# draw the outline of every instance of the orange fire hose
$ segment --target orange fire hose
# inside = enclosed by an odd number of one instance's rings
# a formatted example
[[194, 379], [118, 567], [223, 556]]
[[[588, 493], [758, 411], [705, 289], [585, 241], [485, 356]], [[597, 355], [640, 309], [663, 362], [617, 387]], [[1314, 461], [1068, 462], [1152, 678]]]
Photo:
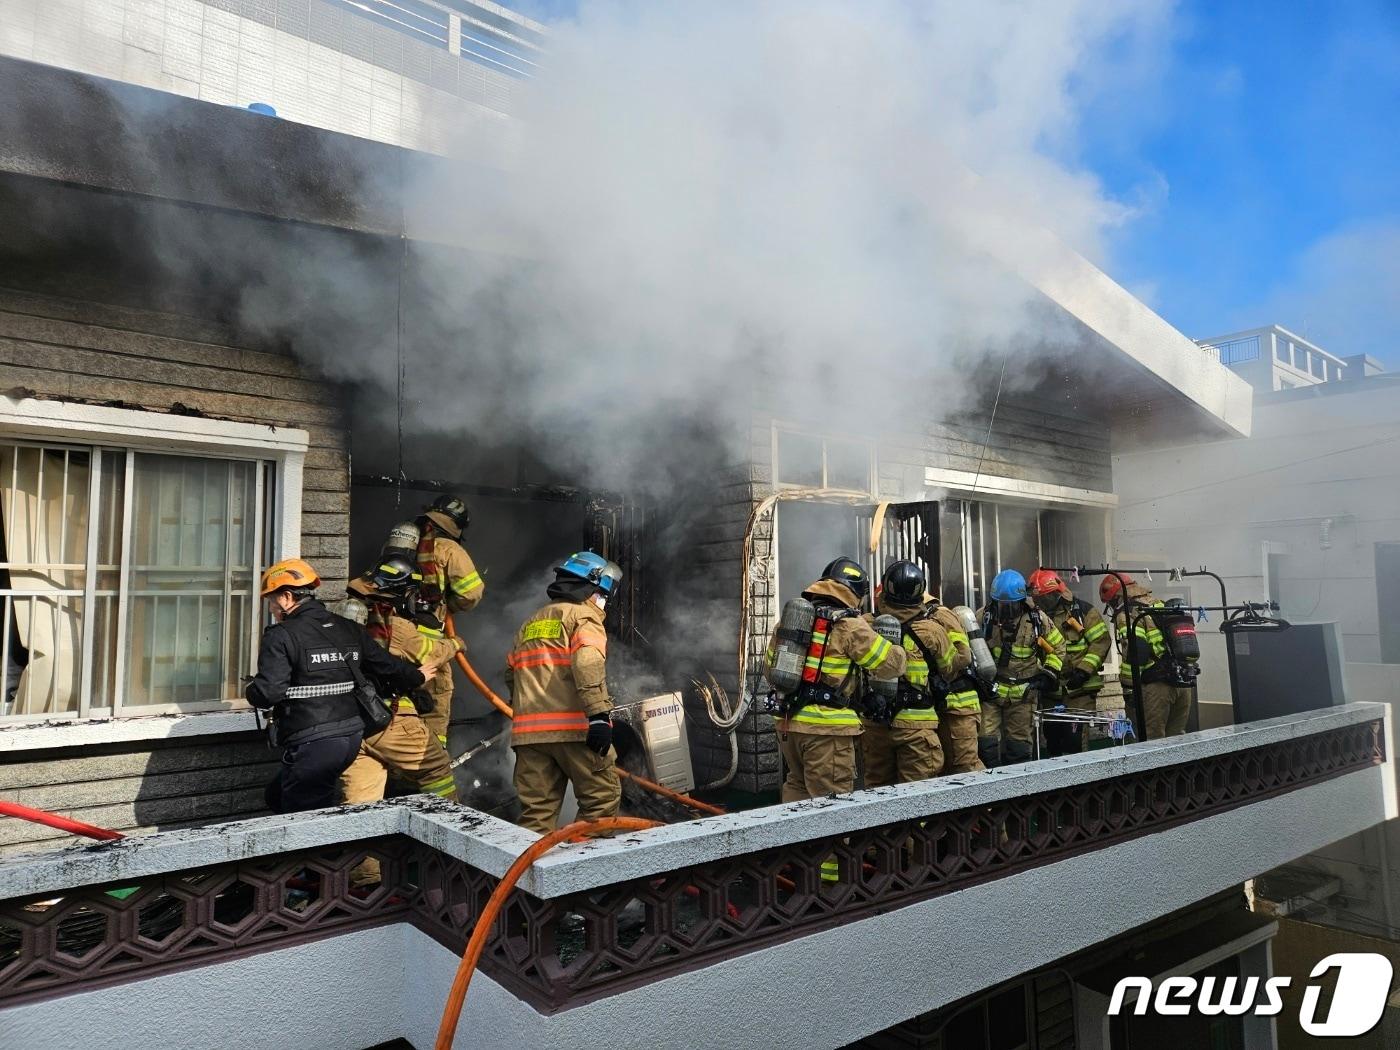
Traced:
[[[456, 662], [469, 681], [495, 708], [509, 718], [513, 718], [513, 710], [506, 702], [496, 695], [478, 674], [462, 652], [458, 651], [455, 655]], [[449, 638], [457, 638], [453, 617], [449, 614], [444, 619], [445, 632]]]
[[457, 970], [445, 1005], [434, 1050], [450, 1050], [453, 1044], [468, 988], [498, 914], [518, 880], [540, 856], [562, 842], [598, 831], [637, 831], [660, 826], [659, 822], [631, 817], [614, 817], [588, 821], [576, 821], [543, 837], [526, 849], [513, 863], [489, 898], [476, 923]]
[[[723, 815], [725, 810], [680, 793], [640, 776], [629, 772], [621, 766], [616, 766], [619, 775], [633, 780], [638, 786], [701, 812], [713, 815]], [[458, 665], [475, 688], [502, 713], [513, 719], [513, 709], [490, 689], [475, 671], [461, 651], [454, 655]], [[448, 637], [456, 638], [455, 626], [449, 614], [444, 621], [445, 631]]]

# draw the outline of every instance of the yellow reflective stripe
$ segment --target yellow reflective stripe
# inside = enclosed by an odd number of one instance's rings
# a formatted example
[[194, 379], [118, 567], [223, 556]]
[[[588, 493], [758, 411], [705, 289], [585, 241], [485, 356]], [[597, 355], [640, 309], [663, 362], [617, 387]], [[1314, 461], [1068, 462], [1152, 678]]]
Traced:
[[966, 633], [954, 631], [947, 631], [950, 641], [955, 644], [960, 643], [966, 645], [971, 641]]
[[766, 649], [766, 662], [771, 667], [774, 662], [776, 654], [775, 650], [770, 647]]
[[938, 658], [939, 666], [940, 670], [946, 674], [953, 664], [955, 660], [955, 652], [950, 648], [942, 653]]
[[812, 640], [816, 643], [825, 643], [829, 634], [822, 630], [814, 630], [812, 634]]
[[1103, 636], [1107, 633], [1107, 625], [1101, 620], [1086, 629], [1083, 636], [1086, 641], [1090, 642], [1094, 641]]
[[821, 663], [822, 671], [830, 673], [843, 674], [850, 671], [851, 661], [847, 658], [827, 655]]
[[790, 721], [805, 724], [831, 726], [860, 726], [859, 718], [856, 713], [848, 708], [836, 708], [819, 705], [806, 705], [791, 717]]
[[1066, 651], [1070, 653], [1084, 652], [1088, 647], [1087, 642], [1081, 641], [1066, 642]]
[[938, 713], [935, 707], [925, 708], [907, 708], [897, 712], [893, 722], [931, 723], [938, 724]]
[[424, 638], [418, 646], [416, 658], [420, 663], [426, 660], [431, 653], [434, 643], [431, 638]]
[[1033, 647], [1029, 646], [1024, 646], [1013, 644], [1011, 648], [1013, 658], [1023, 659], [1030, 657], [1034, 651]]
[[1078, 662], [1091, 665], [1092, 669], [1096, 670], [1102, 666], [1103, 659], [1099, 654], [1092, 652], [1087, 652]]
[[421, 789], [425, 792], [442, 797], [455, 793], [455, 779], [450, 775], [424, 784]]
[[1049, 669], [1055, 671], [1061, 670], [1063, 666], [1063, 659], [1056, 653], [1049, 653], [1045, 655], [1044, 666]]
[[1018, 699], [1024, 697], [1029, 683], [1020, 683], [996, 682], [996, 688], [998, 696], [1009, 699]]
[[891, 643], [883, 638], [877, 638], [875, 642], [865, 654], [857, 658], [856, 662], [863, 668], [869, 670], [877, 667], [884, 662], [891, 650]]
[[448, 736], [444, 734], [437, 734], [437, 738], [442, 745], [446, 747], [448, 740]]
[[975, 692], [950, 694], [946, 701], [947, 708], [951, 710], [980, 710], [980, 699], [978, 694]]
[[1063, 643], [1064, 639], [1060, 631], [1052, 624], [1051, 624], [1045, 635], [1046, 640], [1052, 645], [1057, 646]]
[[466, 576], [451, 582], [451, 588], [453, 592], [460, 595], [481, 585], [482, 581], [479, 572], [472, 572]]
[[419, 633], [431, 638], [441, 638], [445, 636], [442, 631], [418, 624], [416, 628]]

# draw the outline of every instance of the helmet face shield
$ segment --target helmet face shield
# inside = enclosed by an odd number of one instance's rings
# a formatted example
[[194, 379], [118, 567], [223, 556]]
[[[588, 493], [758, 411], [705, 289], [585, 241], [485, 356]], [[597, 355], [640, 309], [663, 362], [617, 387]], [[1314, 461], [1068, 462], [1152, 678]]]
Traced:
[[1018, 619], [1026, 610], [1025, 600], [995, 600], [993, 604], [995, 617], [999, 623], [1006, 624]]

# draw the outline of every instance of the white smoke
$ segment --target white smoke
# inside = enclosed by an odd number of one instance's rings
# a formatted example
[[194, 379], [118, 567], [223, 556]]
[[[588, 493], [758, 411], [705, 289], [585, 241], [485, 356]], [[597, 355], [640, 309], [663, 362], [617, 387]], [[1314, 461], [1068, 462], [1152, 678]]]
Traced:
[[[1073, 158], [1077, 122], [1086, 94], [1114, 88], [1111, 75], [1165, 24], [1166, 4], [1107, 5], [1088, 0], [983, 5], [773, 1], [760, 4], [585, 3], [574, 21], [553, 27], [539, 75], [523, 87], [509, 154], [484, 166], [478, 127], [460, 137], [450, 175], [420, 188], [419, 199], [433, 201], [431, 237], [477, 249], [466, 267], [436, 266], [425, 275], [443, 312], [467, 318], [457, 352], [445, 355], [433, 390], [415, 389], [430, 419], [465, 390], [483, 390], [483, 372], [514, 376], [490, 401], [494, 421], [508, 429], [588, 432], [590, 453], [553, 449], [594, 483], [636, 483], [637, 464], [654, 455], [677, 420], [699, 420], [744, 441], [755, 388], [771, 389], [767, 408], [851, 426], [855, 415], [879, 415], [912, 379], [938, 378], [934, 412], [960, 398], [962, 368], [1005, 346], [1055, 342], [1030, 288], [1010, 273], [1044, 269], [1044, 228], [1093, 259], [1101, 257], [1104, 231], [1128, 215]], [[484, 369], [483, 348], [504, 357]]]

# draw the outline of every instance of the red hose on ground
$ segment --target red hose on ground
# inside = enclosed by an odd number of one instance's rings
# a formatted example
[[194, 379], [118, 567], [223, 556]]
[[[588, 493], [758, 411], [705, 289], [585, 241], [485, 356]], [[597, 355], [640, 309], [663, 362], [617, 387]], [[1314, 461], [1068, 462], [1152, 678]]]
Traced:
[[478, 919], [463, 954], [445, 1005], [434, 1050], [450, 1050], [454, 1041], [469, 984], [477, 966], [496, 918], [517, 881], [539, 857], [562, 842], [595, 832], [640, 830], [660, 826], [660, 822], [628, 817], [613, 817], [590, 821], [576, 821], [543, 837], [526, 849], [513, 863], [489, 898]]
[[123, 834], [15, 803], [0, 801], [0, 815], [22, 819], [74, 834], [102, 840], [111, 840], [125, 838]]

